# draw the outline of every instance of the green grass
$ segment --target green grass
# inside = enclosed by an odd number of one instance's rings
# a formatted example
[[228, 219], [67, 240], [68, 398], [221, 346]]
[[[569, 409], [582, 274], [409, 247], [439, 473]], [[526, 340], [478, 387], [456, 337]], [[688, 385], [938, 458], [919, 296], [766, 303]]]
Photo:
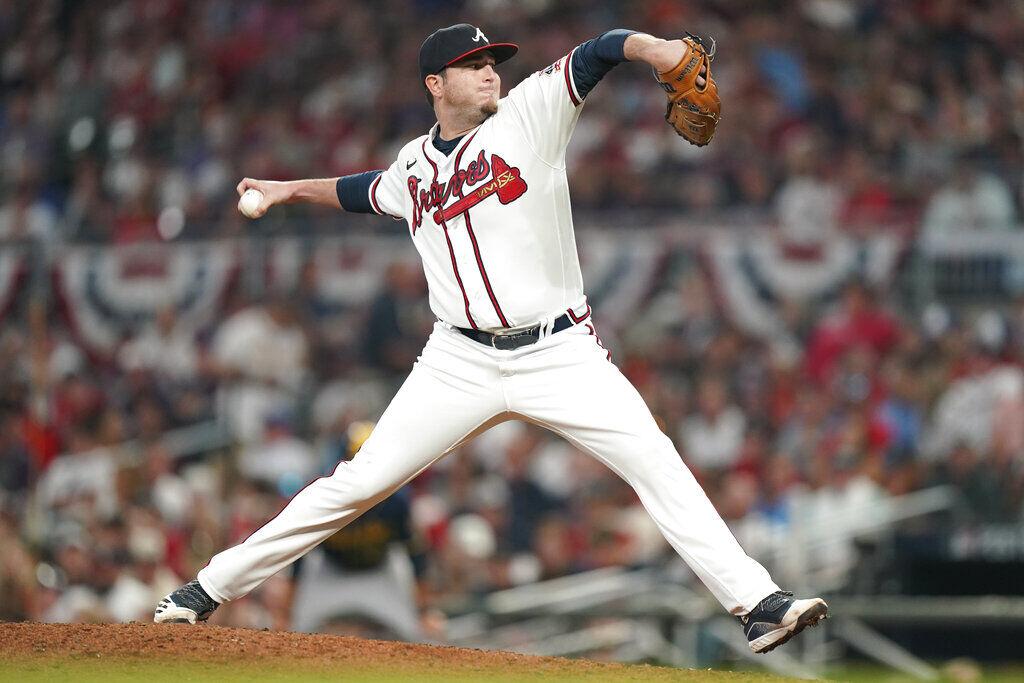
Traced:
[[[825, 676], [828, 680], [846, 683], [916, 683], [920, 680], [908, 675], [874, 666], [862, 665], [829, 669]], [[942, 675], [935, 683], [965, 683], [969, 681], [982, 681], [986, 683], [1018, 683], [1024, 680], [1024, 668], [1017, 666], [977, 667], [977, 671], [980, 677], [976, 679], [952, 677], [953, 671], [941, 663], [931, 663]]]
[[[761, 672], [693, 670], [638, 666], [616, 668], [612, 671], [564, 672], [513, 672], [481, 668], [474, 671], [430, 671], [384, 666], [353, 669], [298, 660], [292, 663], [277, 661], [270, 663], [249, 662], [228, 664], [206, 662], [113, 660], [101, 657], [92, 658], [85, 655], [61, 658], [12, 660], [0, 661], [0, 683], [37, 683], [57, 681], [73, 681], [77, 683], [172, 683], [214, 681], [228, 683], [309, 683], [342, 681], [356, 683], [407, 683], [411, 681], [429, 683], [485, 681], [489, 683], [511, 683], [521, 681], [544, 683], [571, 683], [577, 681], [588, 683], [630, 681], [736, 683], [783, 683], [790, 680]], [[875, 666], [857, 665], [830, 669], [824, 680], [854, 683], [913, 683], [915, 678]], [[1024, 667], [993, 667], [979, 670], [981, 677], [973, 680], [997, 683], [1024, 681]], [[944, 675], [939, 682], [958, 683], [971, 679], [955, 678]], [[935, 666], [946, 675], [950, 672], [940, 664]]]
[[77, 683], [172, 683], [214, 681], [226, 683], [309, 683], [342, 681], [356, 683], [407, 683], [411, 681], [430, 683], [485, 681], [489, 683], [513, 683], [518, 681], [572, 683], [578, 681], [588, 683], [630, 681], [744, 683], [784, 683], [787, 679], [756, 672], [719, 672], [647, 667], [628, 667], [609, 672], [589, 672], [585, 674], [542, 672], [516, 673], [488, 670], [455, 673], [380, 669], [350, 670], [320, 667], [316, 670], [305, 669], [300, 661], [289, 667], [278, 663], [267, 666], [254, 663], [236, 664], [173, 662], [121, 662], [76, 658], [46, 661], [0, 662], [0, 681], [26, 683], [69, 681]]

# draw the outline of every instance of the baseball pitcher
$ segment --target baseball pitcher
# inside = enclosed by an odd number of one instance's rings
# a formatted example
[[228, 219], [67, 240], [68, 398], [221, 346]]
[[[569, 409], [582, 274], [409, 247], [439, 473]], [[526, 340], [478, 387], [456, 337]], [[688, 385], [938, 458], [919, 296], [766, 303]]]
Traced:
[[274, 205], [302, 201], [403, 219], [423, 263], [436, 325], [411, 372], [356, 457], [308, 485], [276, 516], [239, 545], [217, 554], [193, 581], [167, 596], [156, 609], [155, 622], [194, 622], [207, 619], [220, 603], [240, 598], [368, 510], [447, 453], [497, 423], [512, 419], [526, 420], [557, 433], [611, 468], [632, 486], [668, 541], [729, 612], [740, 619], [752, 650], [765, 653], [828, 615], [822, 598], [798, 599], [780, 590], [763, 567], [744, 553], [653, 417], [639, 394], [618, 370], [600, 340], [585, 293], [574, 237], [565, 152], [587, 96], [605, 74], [624, 60], [649, 64], [668, 96], [666, 120], [687, 141], [701, 146], [713, 139], [721, 107], [710, 67], [715, 49], [694, 36], [668, 41], [628, 30], [612, 30], [586, 42], [501, 96], [501, 79], [495, 67], [516, 55], [517, 45], [491, 41], [480, 28], [461, 23], [435, 32], [423, 42], [419, 55], [420, 77], [437, 122], [428, 132], [405, 145], [389, 168], [340, 178], [276, 182], [245, 178], [238, 186], [239, 195], [254, 188], [263, 198], [250, 214], [259, 217]]

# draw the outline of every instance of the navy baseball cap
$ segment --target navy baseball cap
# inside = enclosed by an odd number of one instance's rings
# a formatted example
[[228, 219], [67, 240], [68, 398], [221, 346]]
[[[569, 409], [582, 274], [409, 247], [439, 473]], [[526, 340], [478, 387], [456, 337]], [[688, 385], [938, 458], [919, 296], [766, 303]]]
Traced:
[[438, 30], [428, 36], [421, 46], [419, 54], [419, 63], [421, 79], [425, 79], [427, 75], [436, 74], [457, 61], [483, 50], [488, 50], [493, 54], [496, 64], [502, 63], [517, 53], [518, 45], [510, 43], [491, 43], [481, 29], [469, 24], [463, 23]]

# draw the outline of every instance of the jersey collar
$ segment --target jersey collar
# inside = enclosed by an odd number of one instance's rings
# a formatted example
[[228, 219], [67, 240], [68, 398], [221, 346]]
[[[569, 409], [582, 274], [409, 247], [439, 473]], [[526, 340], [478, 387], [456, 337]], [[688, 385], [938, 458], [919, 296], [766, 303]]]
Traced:
[[446, 155], [434, 147], [432, 142], [434, 138], [439, 132], [440, 122], [434, 124], [428, 132], [426, 144], [423, 146], [424, 152], [430, 161], [434, 162], [440, 167], [450, 162], [459, 157], [463, 150], [475, 136], [476, 133], [485, 122], [463, 134], [463, 138], [455, 149], [448, 155]]

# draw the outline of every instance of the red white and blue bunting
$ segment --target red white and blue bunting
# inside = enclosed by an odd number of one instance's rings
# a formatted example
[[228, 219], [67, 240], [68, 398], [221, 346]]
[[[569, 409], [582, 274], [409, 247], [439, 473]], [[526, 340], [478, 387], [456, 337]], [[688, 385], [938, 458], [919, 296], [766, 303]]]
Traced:
[[415, 249], [406, 237], [354, 235], [341, 237], [318, 238], [314, 243], [296, 239], [277, 239], [272, 242], [267, 252], [267, 290], [292, 293], [298, 289], [304, 268], [312, 268], [311, 281], [303, 291], [313, 293], [322, 302], [333, 307], [344, 308], [364, 304], [372, 300], [382, 288], [388, 267], [395, 262], [418, 262]]
[[161, 243], [108, 247], [82, 246], [68, 248], [61, 253], [54, 265], [58, 295], [65, 308], [69, 322], [81, 341], [93, 351], [106, 354], [114, 352], [126, 333], [133, 331], [164, 307], [177, 309], [180, 323], [197, 331], [216, 319], [224, 294], [232, 281], [239, 264], [239, 246], [230, 242], [213, 241], [197, 243], [165, 244]]
[[[242, 267], [248, 269], [245, 285], [256, 284], [256, 291], [297, 292], [316, 297], [329, 307], [342, 310], [367, 304], [381, 289], [389, 266], [396, 261], [416, 262], [415, 250], [405, 237], [352, 235], [311, 240], [284, 238], [253, 244], [226, 241], [145, 244], [115, 247], [78, 246], [61, 250], [53, 264], [58, 296], [79, 339], [95, 352], [111, 354], [124, 338], [164, 307], [176, 307], [180, 322], [198, 331], [216, 321], [226, 292]], [[852, 276], [873, 284], [883, 284], [892, 277], [905, 247], [900, 238], [883, 234], [863, 240], [836, 238], [813, 247], [789, 248], [768, 231], [754, 234], [723, 230], [714, 232], [699, 249], [724, 311], [743, 331], [766, 338], [785, 334], [785, 326], [778, 315], [780, 302], [816, 303], [828, 300]], [[630, 320], [656, 286], [661, 267], [676, 247], [670, 234], [589, 230], [579, 249], [589, 300], [600, 313], [601, 325], [611, 332]], [[10, 303], [25, 270], [25, 253], [12, 249], [0, 250], [0, 313]]]
[[666, 243], [658, 237], [634, 231], [589, 231], [579, 245], [580, 261], [588, 299], [592, 307], [600, 311], [599, 320], [602, 327], [610, 331], [618, 330], [632, 319], [652, 290], [659, 265], [669, 252]]
[[725, 313], [745, 332], [764, 338], [785, 337], [785, 325], [778, 315], [780, 303], [789, 302], [808, 304], [820, 303], [835, 295], [850, 278], [859, 278], [869, 285], [883, 285], [894, 275], [904, 248], [903, 240], [891, 235], [879, 235], [860, 240], [847, 237], [834, 237], [815, 245], [798, 247], [786, 245], [770, 232], [755, 234], [722, 231], [716, 233], [704, 246], [704, 257], [714, 286]]

